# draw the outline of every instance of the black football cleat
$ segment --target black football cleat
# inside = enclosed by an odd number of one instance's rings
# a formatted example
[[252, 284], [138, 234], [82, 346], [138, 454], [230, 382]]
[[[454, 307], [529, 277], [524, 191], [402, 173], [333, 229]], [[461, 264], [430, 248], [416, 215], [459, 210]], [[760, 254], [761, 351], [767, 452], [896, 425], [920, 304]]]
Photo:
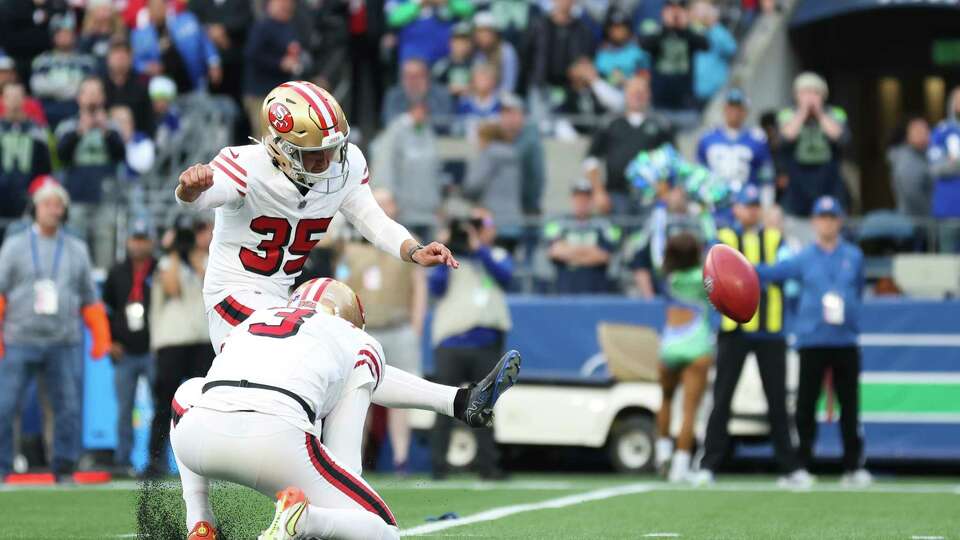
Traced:
[[519, 374], [521, 361], [520, 353], [515, 350], [510, 350], [500, 359], [492, 371], [478, 383], [472, 385], [466, 389], [466, 400], [462, 415], [460, 419], [470, 426], [475, 428], [492, 426], [494, 405], [503, 394], [516, 383]]

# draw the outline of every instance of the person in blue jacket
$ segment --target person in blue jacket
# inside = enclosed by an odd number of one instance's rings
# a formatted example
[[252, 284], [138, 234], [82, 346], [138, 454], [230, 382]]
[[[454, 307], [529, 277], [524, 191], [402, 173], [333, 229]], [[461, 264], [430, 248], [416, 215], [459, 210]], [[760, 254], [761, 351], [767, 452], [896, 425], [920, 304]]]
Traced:
[[801, 289], [798, 309], [792, 326], [800, 359], [799, 384], [796, 411], [796, 422], [799, 439], [798, 458], [802, 468], [807, 469], [811, 460], [817, 431], [816, 409], [827, 368], [832, 372], [834, 389], [841, 409], [840, 424], [843, 443], [843, 484], [863, 486], [873, 481], [870, 475], [864, 468], [863, 436], [859, 418], [859, 380], [861, 368], [861, 357], [858, 343], [860, 314], [864, 285], [863, 252], [840, 236], [845, 211], [838, 200], [830, 196], [822, 196], [815, 201], [812, 212], [815, 241], [794, 256], [773, 265], [761, 265], [756, 268], [762, 282], [781, 282], [788, 279], [798, 280]]
[[134, 69], [139, 74], [151, 77], [162, 74], [167, 75], [175, 81], [182, 92], [205, 89], [208, 81], [218, 85], [222, 76], [221, 60], [218, 52], [194, 14], [188, 11], [177, 13], [170, 9], [165, 0], [150, 0], [148, 4], [149, 23], [131, 32], [131, 46], [134, 58]]

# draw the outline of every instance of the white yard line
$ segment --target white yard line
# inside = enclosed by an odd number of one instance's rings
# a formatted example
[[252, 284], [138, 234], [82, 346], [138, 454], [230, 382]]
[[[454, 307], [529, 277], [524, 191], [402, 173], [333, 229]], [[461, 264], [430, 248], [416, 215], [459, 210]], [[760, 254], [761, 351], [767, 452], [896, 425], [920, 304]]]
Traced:
[[633, 484], [590, 491], [584, 493], [546, 500], [540, 502], [499, 507], [461, 518], [430, 523], [401, 531], [401, 536], [408, 536], [428, 534], [451, 528], [487, 521], [497, 520], [502, 518], [521, 513], [540, 510], [561, 508], [624, 495], [648, 492], [653, 488], [651, 484], [645, 483], [641, 484]]

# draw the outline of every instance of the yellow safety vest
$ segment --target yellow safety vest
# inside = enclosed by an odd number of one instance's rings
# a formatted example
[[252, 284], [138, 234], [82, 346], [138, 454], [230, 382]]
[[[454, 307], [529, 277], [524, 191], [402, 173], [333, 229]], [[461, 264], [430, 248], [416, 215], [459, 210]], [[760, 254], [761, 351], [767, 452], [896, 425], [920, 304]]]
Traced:
[[[718, 231], [718, 240], [742, 253], [748, 261], [755, 265], [762, 263], [771, 265], [777, 262], [777, 253], [782, 243], [782, 236], [779, 230], [761, 228], [748, 231], [739, 232], [731, 228], [724, 228]], [[742, 324], [724, 316], [721, 323], [721, 331], [730, 332], [739, 328], [744, 332], [760, 332], [779, 333], [783, 328], [783, 297], [781, 287], [777, 284], [770, 283], [762, 290], [757, 312], [750, 321]]]

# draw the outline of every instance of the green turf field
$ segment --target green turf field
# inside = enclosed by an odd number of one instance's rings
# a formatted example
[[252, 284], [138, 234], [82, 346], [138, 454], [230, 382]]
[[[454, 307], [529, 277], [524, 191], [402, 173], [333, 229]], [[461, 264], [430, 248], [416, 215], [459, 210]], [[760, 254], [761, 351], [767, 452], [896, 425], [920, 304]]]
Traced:
[[[649, 478], [606, 475], [517, 475], [505, 483], [482, 483], [463, 476], [439, 483], [416, 477], [402, 480], [372, 475], [371, 481], [395, 513], [406, 537], [525, 538], [576, 538], [791, 539], [960, 539], [960, 480], [880, 480], [874, 487], [858, 490], [846, 490], [825, 477], [810, 491], [794, 492], [777, 489], [770, 477], [727, 477], [712, 487], [698, 489], [672, 486]], [[182, 504], [176, 484], [154, 486], [145, 491], [132, 482], [91, 488], [0, 488], [0, 539], [136, 538], [139, 511], [151, 538], [182, 538]], [[242, 488], [219, 486], [213, 492], [214, 506], [226, 540], [253, 538], [272, 516], [272, 501]], [[461, 520], [429, 523], [425, 518], [455, 511]]]

